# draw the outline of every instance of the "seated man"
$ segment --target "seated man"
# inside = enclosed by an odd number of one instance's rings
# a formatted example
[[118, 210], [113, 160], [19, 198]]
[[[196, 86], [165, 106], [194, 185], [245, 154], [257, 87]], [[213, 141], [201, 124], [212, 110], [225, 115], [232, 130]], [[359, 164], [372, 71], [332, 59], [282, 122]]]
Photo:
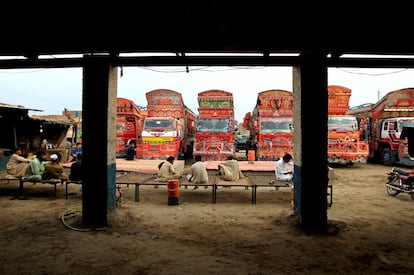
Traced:
[[157, 178], [154, 180], [157, 181], [165, 181], [165, 182], [171, 179], [179, 179], [181, 176], [175, 169], [173, 165], [174, 163], [175, 158], [173, 156], [169, 156], [167, 159], [167, 161], [162, 163], [162, 165], [159, 165], [159, 168]]
[[187, 177], [190, 182], [197, 183], [207, 183], [208, 181], [207, 165], [206, 163], [202, 161], [202, 157], [200, 155], [196, 155], [198, 156], [195, 156], [195, 161], [196, 162], [191, 165], [191, 174], [187, 175]]
[[28, 159], [22, 156], [22, 149], [20, 148], [15, 148], [14, 152], [10, 158], [6, 166], [6, 170], [8, 174], [17, 177], [22, 177], [24, 174], [27, 166], [30, 161], [30, 159]]
[[244, 176], [241, 171], [238, 164], [237, 160], [234, 159], [233, 156], [229, 156], [226, 161], [227, 162], [220, 163], [218, 164], [219, 172], [219, 173], [225, 181], [237, 181], [242, 178], [244, 178]]
[[45, 164], [45, 169], [42, 175], [42, 180], [59, 179], [64, 180], [68, 180], [68, 176], [64, 173], [64, 168], [59, 163], [59, 156], [56, 154], [51, 154], [50, 157], [51, 162]]
[[77, 160], [77, 155], [83, 151], [82, 147], [82, 143], [78, 142], [76, 143], [76, 147], [72, 149], [70, 153], [70, 157], [69, 162], [72, 162]]
[[69, 179], [72, 181], [81, 181], [82, 179], [82, 153], [78, 153], [76, 162], [72, 163], [70, 170]]
[[46, 153], [43, 151], [38, 151], [35, 158], [31, 161], [28, 164], [23, 178], [26, 180], [33, 181], [41, 181], [43, 172], [44, 172], [46, 160]]
[[128, 145], [126, 151], [126, 160], [134, 160], [136, 156], [136, 145], [134, 141], [131, 141]]
[[275, 175], [277, 180], [286, 181], [291, 181], [293, 178], [293, 160], [292, 162], [293, 157], [288, 153], [286, 153], [283, 157], [279, 159], [276, 163]]

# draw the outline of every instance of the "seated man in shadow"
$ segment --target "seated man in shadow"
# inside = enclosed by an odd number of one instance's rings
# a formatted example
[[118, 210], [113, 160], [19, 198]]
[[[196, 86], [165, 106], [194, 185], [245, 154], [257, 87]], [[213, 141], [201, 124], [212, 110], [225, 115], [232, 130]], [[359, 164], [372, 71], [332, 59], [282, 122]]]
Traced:
[[126, 151], [126, 160], [134, 160], [136, 156], [136, 145], [134, 141], [131, 141], [128, 145]]
[[77, 160], [73, 163], [72, 164], [70, 168], [70, 172], [69, 179], [72, 181], [81, 181], [82, 179], [82, 153], [78, 153], [76, 157]]

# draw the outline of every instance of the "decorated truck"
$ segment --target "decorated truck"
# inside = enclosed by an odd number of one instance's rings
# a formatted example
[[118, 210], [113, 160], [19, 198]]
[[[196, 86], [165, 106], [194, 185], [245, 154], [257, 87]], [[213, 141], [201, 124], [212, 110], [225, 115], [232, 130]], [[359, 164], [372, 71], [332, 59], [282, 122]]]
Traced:
[[143, 126], [144, 120], [147, 112], [146, 112], [145, 108], [139, 106], [135, 104], [132, 100], [124, 98], [117, 98], [117, 113], [116, 134], [117, 138], [116, 147], [116, 157], [125, 157], [126, 153], [126, 149], [128, 145], [132, 142], [136, 144], [140, 141], [139, 140]]
[[251, 113], [249, 112], [244, 116], [243, 126], [250, 130], [250, 142], [253, 146], [249, 145], [255, 150], [255, 159], [263, 161], [272, 161], [277, 160], [282, 157], [286, 153], [290, 153], [293, 157], [293, 97], [292, 92], [284, 90], [274, 89], [263, 91], [258, 93], [256, 105]]
[[348, 113], [349, 107], [349, 100], [352, 93], [351, 89], [342, 86], [334, 85], [330, 85], [328, 88], [328, 149], [328, 163], [352, 164], [357, 163], [367, 163], [369, 153], [368, 142], [360, 140], [361, 133], [359, 129], [356, 116]]
[[192, 156], [192, 149], [195, 141], [196, 117], [195, 113], [184, 104], [181, 94], [175, 91], [167, 89], [157, 89], [146, 93], [147, 105], [147, 115], [145, 119], [140, 139], [137, 145], [137, 158], [142, 159], [165, 159], [169, 156], [173, 156], [177, 159], [182, 159]]
[[413, 161], [405, 155], [401, 153], [401, 145], [407, 144], [403, 140], [399, 140], [404, 127], [408, 128], [412, 127], [414, 119], [414, 88], [405, 88], [403, 89], [395, 90], [388, 93], [375, 104], [372, 103], [364, 104], [350, 108], [348, 113], [357, 117], [358, 123], [362, 133], [360, 137], [369, 143], [369, 158], [384, 165], [390, 166], [399, 163], [408, 165], [412, 165]]
[[193, 155], [200, 155], [205, 160], [224, 160], [229, 156], [235, 156], [234, 135], [235, 126], [234, 117], [233, 94], [229, 92], [221, 90], [209, 90], [198, 93], [199, 114], [197, 120], [196, 142], [195, 140]]

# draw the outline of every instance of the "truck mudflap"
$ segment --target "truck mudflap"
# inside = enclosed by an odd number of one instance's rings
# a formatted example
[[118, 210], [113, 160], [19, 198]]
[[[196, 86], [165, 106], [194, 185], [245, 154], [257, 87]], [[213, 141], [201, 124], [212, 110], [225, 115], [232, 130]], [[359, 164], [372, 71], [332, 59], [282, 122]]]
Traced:
[[367, 163], [369, 155], [369, 148], [367, 142], [361, 142], [347, 141], [328, 141], [328, 163]]
[[196, 142], [194, 146], [193, 153], [194, 157], [196, 155], [201, 155], [204, 159], [205, 160], [223, 160], [227, 159], [228, 156], [234, 156], [235, 152], [234, 144], [232, 143], [220, 142]]

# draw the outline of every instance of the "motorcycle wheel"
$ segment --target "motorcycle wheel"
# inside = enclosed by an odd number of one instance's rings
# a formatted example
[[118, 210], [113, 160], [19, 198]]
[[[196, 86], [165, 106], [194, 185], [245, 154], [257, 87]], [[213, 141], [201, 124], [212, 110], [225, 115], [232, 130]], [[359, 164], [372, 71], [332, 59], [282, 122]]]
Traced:
[[[391, 187], [387, 186], [386, 187], [387, 193], [391, 196], [395, 196], [399, 193], [400, 193], [399, 191]], [[390, 179], [387, 183], [388, 184], [394, 185], [398, 185], [399, 183], [399, 179], [394, 177]]]

